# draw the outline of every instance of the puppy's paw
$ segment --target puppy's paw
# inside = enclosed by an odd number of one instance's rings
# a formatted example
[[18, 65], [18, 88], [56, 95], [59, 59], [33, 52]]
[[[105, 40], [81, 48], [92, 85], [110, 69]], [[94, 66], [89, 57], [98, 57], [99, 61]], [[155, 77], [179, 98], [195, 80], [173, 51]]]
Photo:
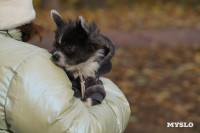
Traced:
[[85, 105], [88, 106], [92, 106], [92, 98], [87, 98], [84, 102]]
[[91, 98], [87, 98], [84, 102], [85, 105], [87, 106], [91, 106], [95, 105], [100, 104], [97, 100]]

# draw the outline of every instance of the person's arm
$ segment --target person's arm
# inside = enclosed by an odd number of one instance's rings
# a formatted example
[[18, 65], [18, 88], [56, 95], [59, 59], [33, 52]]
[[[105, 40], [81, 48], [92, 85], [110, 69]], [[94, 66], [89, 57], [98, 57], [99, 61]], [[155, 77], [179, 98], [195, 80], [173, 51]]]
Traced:
[[28, 58], [21, 63], [15, 71], [15, 74], [12, 79], [7, 96], [7, 100], [5, 108], [6, 114], [6, 121], [10, 129], [14, 133], [82, 133], [116, 133], [124, 131], [129, 119], [130, 114], [130, 110], [129, 105], [126, 99], [121, 91], [112, 82], [107, 79], [102, 79], [104, 85], [106, 90], [106, 97], [102, 104], [96, 106], [86, 107], [83, 102], [79, 99], [73, 97], [73, 91], [71, 88], [71, 84], [68, 78], [63, 70], [59, 68], [51, 62], [50, 57], [51, 55], [46, 52], [43, 52]]

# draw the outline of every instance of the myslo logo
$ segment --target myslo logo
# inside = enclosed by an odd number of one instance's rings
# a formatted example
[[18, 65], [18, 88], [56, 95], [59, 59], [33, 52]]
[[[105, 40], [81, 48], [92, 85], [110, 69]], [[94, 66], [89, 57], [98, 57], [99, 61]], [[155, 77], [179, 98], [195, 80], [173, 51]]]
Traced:
[[190, 123], [184, 122], [167, 122], [167, 127], [193, 127], [194, 126], [193, 122], [188, 122]]

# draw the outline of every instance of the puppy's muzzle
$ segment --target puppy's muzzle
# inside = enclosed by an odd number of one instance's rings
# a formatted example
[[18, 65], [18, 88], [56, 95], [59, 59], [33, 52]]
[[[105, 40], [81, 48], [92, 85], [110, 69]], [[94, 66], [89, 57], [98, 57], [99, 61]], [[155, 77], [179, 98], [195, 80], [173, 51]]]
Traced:
[[52, 59], [54, 62], [58, 62], [60, 57], [58, 54], [53, 54]]

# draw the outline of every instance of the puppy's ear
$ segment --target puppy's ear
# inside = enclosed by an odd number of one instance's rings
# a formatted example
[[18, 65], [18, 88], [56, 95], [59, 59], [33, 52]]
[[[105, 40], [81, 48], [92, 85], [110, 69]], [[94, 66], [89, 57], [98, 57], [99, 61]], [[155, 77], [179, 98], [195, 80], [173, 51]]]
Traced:
[[79, 32], [81, 36], [79, 37], [83, 36], [81, 37], [85, 37], [89, 35], [89, 27], [87, 23], [87, 21], [86, 23], [82, 16], [79, 16], [77, 21], [76, 24], [76, 28], [78, 32]]
[[65, 24], [66, 22], [64, 20], [56, 10], [51, 10], [51, 16], [55, 23], [56, 23], [57, 27], [59, 27]]

